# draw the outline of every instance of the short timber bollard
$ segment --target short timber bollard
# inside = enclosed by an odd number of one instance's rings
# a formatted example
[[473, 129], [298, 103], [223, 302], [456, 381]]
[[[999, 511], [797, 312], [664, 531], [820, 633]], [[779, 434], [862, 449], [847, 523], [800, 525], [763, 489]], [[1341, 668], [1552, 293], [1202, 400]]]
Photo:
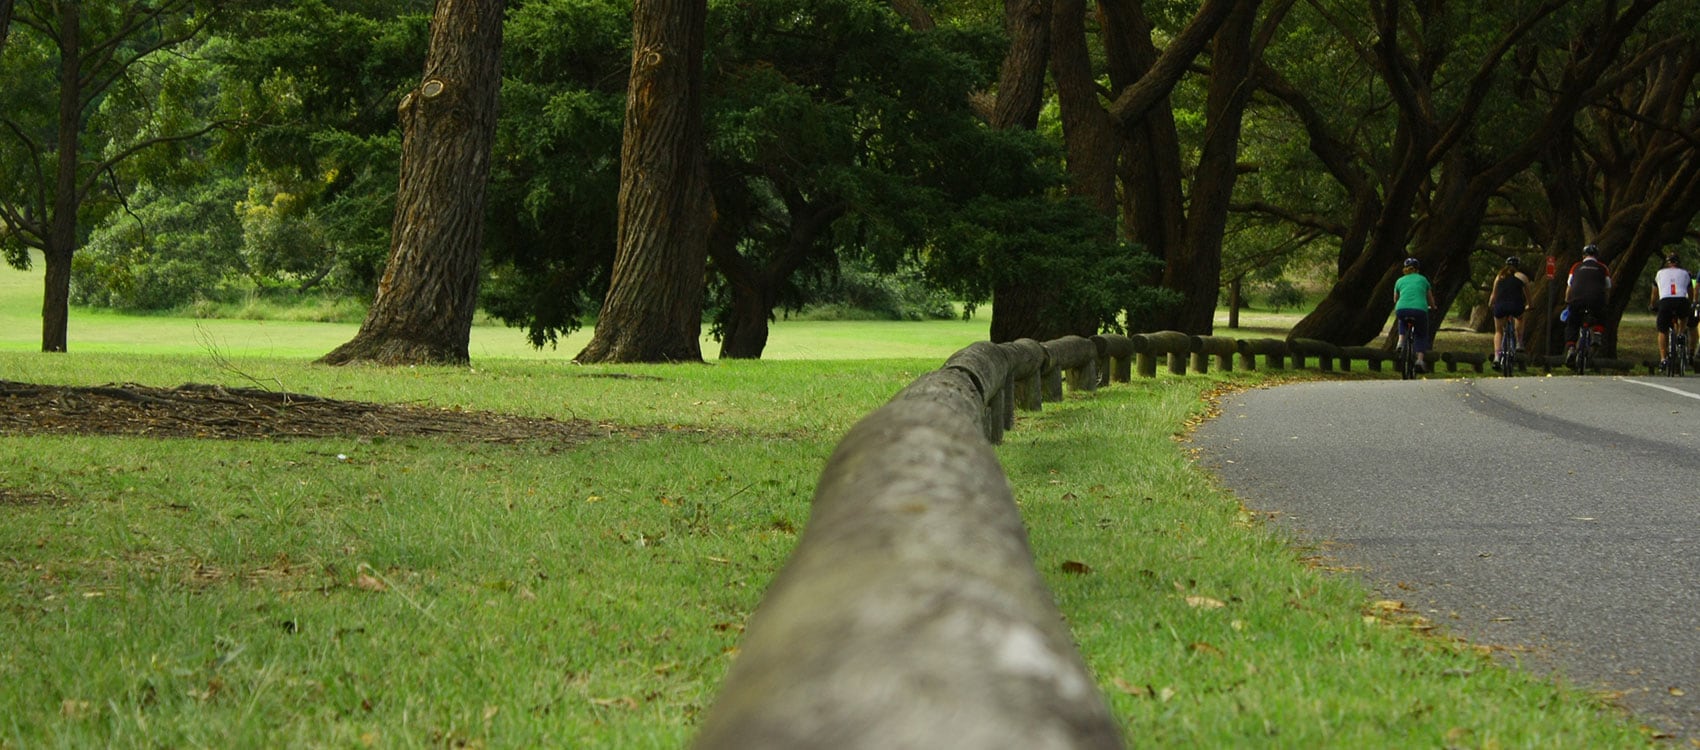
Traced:
[[1238, 346], [1243, 369], [1256, 371], [1256, 356], [1263, 356], [1265, 367], [1271, 370], [1285, 370], [1285, 360], [1288, 353], [1288, 347], [1286, 341], [1280, 339], [1264, 338], [1262, 339], [1239, 340]]
[[1296, 369], [1304, 369], [1306, 358], [1313, 356], [1318, 359], [1318, 369], [1324, 372], [1331, 372], [1334, 368], [1334, 362], [1341, 357], [1340, 347], [1334, 344], [1320, 340], [1304, 338], [1295, 338], [1287, 340], [1288, 346], [1294, 360]]
[[1237, 341], [1228, 337], [1205, 336], [1191, 336], [1190, 347], [1192, 355], [1192, 368], [1195, 373], [1202, 374], [1209, 372], [1209, 358], [1214, 357], [1218, 369], [1224, 372], [1231, 372], [1233, 368], [1233, 356], [1238, 350]]
[[1047, 401], [1060, 401], [1062, 397], [1062, 375], [1066, 373], [1068, 389], [1075, 391], [1095, 391], [1099, 381], [1097, 367], [1099, 358], [1097, 345], [1088, 338], [1070, 335], [1044, 342], [1043, 345], [1048, 354], [1045, 377]]
[[1098, 345], [1099, 359], [1100, 386], [1109, 386], [1113, 381], [1125, 383], [1131, 380], [1135, 353], [1133, 340], [1127, 336], [1118, 334], [1101, 334], [1092, 337], [1093, 342]]
[[1392, 354], [1381, 348], [1364, 346], [1341, 347], [1342, 369], [1347, 371], [1351, 369], [1351, 360], [1361, 360], [1365, 362], [1370, 372], [1381, 372], [1383, 363], [1392, 360]]
[[[1141, 353], [1141, 374], [1145, 375], [1147, 368], [1144, 363], [1144, 358], [1148, 356], [1166, 356], [1169, 370], [1172, 374], [1181, 375], [1186, 374], [1186, 361], [1191, 349], [1191, 335], [1174, 331], [1160, 331], [1151, 333], [1141, 334], [1150, 347], [1150, 354]], [[1154, 361], [1149, 368], [1151, 377], [1155, 377], [1155, 366]]]

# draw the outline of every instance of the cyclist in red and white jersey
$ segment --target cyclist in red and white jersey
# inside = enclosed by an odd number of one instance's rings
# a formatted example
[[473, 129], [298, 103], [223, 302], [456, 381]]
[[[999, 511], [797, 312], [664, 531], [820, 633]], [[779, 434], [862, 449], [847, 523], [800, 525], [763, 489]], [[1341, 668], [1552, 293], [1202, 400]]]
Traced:
[[[1668, 338], [1672, 331], [1679, 333], [1684, 332], [1693, 302], [1693, 288], [1692, 277], [1687, 270], [1680, 267], [1680, 257], [1674, 253], [1665, 256], [1665, 265], [1656, 273], [1653, 291], [1653, 303], [1656, 314], [1658, 349], [1662, 361], [1668, 349]], [[1661, 370], [1669, 363], [1661, 361]]]

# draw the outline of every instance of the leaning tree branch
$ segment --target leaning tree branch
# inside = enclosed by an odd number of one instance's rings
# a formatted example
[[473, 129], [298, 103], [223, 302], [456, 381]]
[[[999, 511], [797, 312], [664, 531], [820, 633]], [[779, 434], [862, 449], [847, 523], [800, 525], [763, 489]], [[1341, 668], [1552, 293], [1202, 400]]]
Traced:
[[218, 120], [209, 123], [195, 131], [166, 136], [157, 136], [136, 143], [95, 164], [90, 176], [79, 188], [76, 194], [80, 197], [90, 194], [103, 173], [134, 155], [155, 146], [192, 140], [204, 136], [212, 131], [230, 127], [241, 121], [237, 120]]
[[1502, 60], [1523, 38], [1530, 34], [1538, 23], [1561, 8], [1570, 4], [1570, 0], [1552, 0], [1525, 18], [1502, 38], [1493, 50], [1486, 55], [1472, 77], [1462, 104], [1451, 119], [1450, 123], [1429, 152], [1430, 164], [1435, 163], [1476, 125], [1478, 113], [1487, 100]]
[[1107, 109], [1116, 122], [1125, 124], [1143, 118], [1150, 109], [1170, 94], [1197, 55], [1212, 41], [1238, 0], [1207, 0], [1184, 29], [1165, 48], [1160, 56], [1136, 83], [1123, 90]]
[[1230, 203], [1230, 210], [1236, 213], [1263, 215], [1298, 226], [1335, 237], [1344, 237], [1348, 231], [1347, 227], [1323, 216], [1295, 211], [1286, 207], [1263, 201], [1250, 201]]

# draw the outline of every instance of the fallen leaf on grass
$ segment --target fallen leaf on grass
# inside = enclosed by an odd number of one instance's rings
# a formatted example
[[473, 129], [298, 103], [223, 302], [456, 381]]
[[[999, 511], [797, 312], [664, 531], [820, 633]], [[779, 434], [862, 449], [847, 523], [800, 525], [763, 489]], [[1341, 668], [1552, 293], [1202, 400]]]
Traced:
[[1081, 562], [1070, 560], [1061, 564], [1061, 570], [1066, 573], [1082, 575], [1091, 573], [1092, 569], [1087, 565]]
[[1146, 686], [1139, 686], [1133, 685], [1122, 678], [1118, 676], [1113, 678], [1112, 682], [1118, 690], [1126, 694], [1137, 697], [1148, 697], [1153, 694], [1152, 689]]
[[1223, 656], [1223, 652], [1218, 648], [1211, 644], [1206, 642], [1197, 642], [1190, 644], [1189, 649], [1197, 653], [1206, 654], [1219, 657]]
[[1220, 600], [1208, 597], [1200, 596], [1189, 596], [1184, 599], [1188, 605], [1196, 608], [1213, 609], [1227, 607], [1226, 603]]
[[382, 592], [387, 589], [387, 585], [381, 580], [367, 573], [359, 573], [354, 582], [354, 586], [359, 589], [372, 592]]
[[61, 708], [61, 715], [66, 718], [77, 719], [86, 717], [91, 714], [92, 704], [86, 701], [67, 699], [62, 701]]
[[630, 710], [635, 710], [639, 707], [636, 699], [629, 696], [622, 696], [615, 698], [592, 698], [590, 702], [594, 705], [602, 707], [613, 707], [624, 708]]

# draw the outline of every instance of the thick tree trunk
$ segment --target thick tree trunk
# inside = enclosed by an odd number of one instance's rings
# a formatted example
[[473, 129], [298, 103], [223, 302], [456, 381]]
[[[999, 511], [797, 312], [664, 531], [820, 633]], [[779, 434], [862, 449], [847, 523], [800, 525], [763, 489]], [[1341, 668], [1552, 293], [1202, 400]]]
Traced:
[[701, 110], [702, 60], [706, 0], [638, 0], [633, 11], [633, 58], [625, 118], [617, 252], [608, 291], [591, 342], [575, 357], [578, 362], [701, 362], [701, 318], [712, 203], [708, 185]]
[[[990, 125], [995, 129], [1034, 129], [1043, 103], [1045, 70], [1050, 57], [1052, 14], [1051, 0], [1004, 0], [1005, 27], [1011, 41], [1000, 71], [998, 97], [991, 110]], [[1060, 333], [1058, 323], [1045, 314], [1058, 291], [1056, 284], [1038, 282], [1007, 269], [993, 285], [993, 311], [989, 335], [992, 342], [1005, 342], [1023, 338], [1046, 340]]]
[[[1133, 119], [1116, 121], [1122, 137], [1122, 155], [1118, 173], [1121, 183], [1123, 223], [1131, 240], [1143, 246], [1152, 255], [1166, 259], [1174, 248], [1184, 247], [1186, 226], [1179, 138], [1168, 94], [1173, 82], [1169, 86], [1150, 89], [1163, 91]], [[1152, 41], [1153, 26], [1138, 3], [1101, 5], [1108, 72], [1112, 88], [1124, 92], [1148, 86], [1164, 56]], [[1125, 321], [1130, 331], [1162, 330], [1170, 326], [1172, 313], [1159, 311], [1153, 318]], [[1159, 271], [1145, 282], [1151, 286], [1162, 285], [1164, 271]]]
[[1182, 302], [1172, 310], [1164, 328], [1194, 334], [1211, 335], [1221, 286], [1222, 246], [1229, 206], [1238, 175], [1237, 166], [1243, 117], [1253, 87], [1250, 82], [1255, 56], [1253, 34], [1261, 2], [1240, 2], [1221, 25], [1213, 41], [1207, 103], [1207, 126], [1205, 140], [1191, 187], [1184, 245], [1168, 248], [1163, 286], [1180, 294]]
[[365, 361], [386, 365], [469, 362], [468, 341], [477, 303], [483, 245], [484, 203], [496, 122], [504, 0], [439, 0], [432, 22], [432, 36], [423, 83], [403, 98], [399, 110], [404, 135], [400, 179], [390, 255], [372, 307], [355, 338], [318, 360], [329, 365]]
[[769, 323], [779, 302], [782, 285], [789, 281], [819, 249], [818, 239], [832, 224], [848, 212], [849, 203], [837, 202], [823, 206], [811, 205], [799, 194], [785, 196], [790, 224], [787, 245], [763, 266], [739, 254], [737, 248], [738, 236], [725, 226], [725, 215], [717, 223], [709, 248], [710, 258], [730, 287], [731, 313], [724, 319], [719, 357], [723, 359], [756, 359], [761, 357], [769, 336]]
[[77, 243], [77, 218], [81, 197], [78, 193], [78, 173], [82, 122], [81, 9], [79, 2], [62, 2], [58, 7], [60, 78], [55, 186], [53, 200], [53, 213], [49, 221], [44, 251], [45, 269], [43, 305], [42, 352], [65, 352], [68, 348], [68, 313], [71, 264]]

